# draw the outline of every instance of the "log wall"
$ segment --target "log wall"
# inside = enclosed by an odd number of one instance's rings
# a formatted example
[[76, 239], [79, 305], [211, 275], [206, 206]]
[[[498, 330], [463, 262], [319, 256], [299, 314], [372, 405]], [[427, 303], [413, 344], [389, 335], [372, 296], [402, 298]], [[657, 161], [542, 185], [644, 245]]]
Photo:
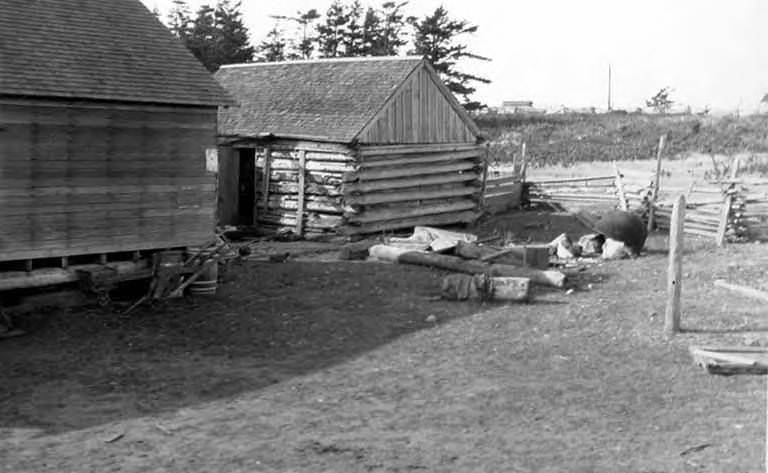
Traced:
[[308, 142], [283, 142], [257, 146], [256, 151], [256, 219], [259, 226], [270, 231], [288, 230], [308, 236], [332, 233], [353, 234], [381, 232], [421, 225], [437, 225], [471, 222], [479, 216], [481, 192], [482, 160], [484, 150], [481, 146], [464, 144], [372, 146], [349, 147], [340, 145], [321, 145]]
[[347, 176], [342, 186], [345, 202], [352, 210], [347, 211], [344, 232], [349, 233], [373, 233], [411, 227], [415, 225], [443, 225], [472, 222], [479, 216], [481, 197], [482, 164], [485, 151], [482, 146], [473, 144], [436, 144], [422, 145], [360, 146], [358, 164], [355, 172]]
[[205, 171], [205, 150], [216, 146], [216, 109], [84, 102], [0, 99], [0, 261], [152, 249], [202, 244], [213, 236], [216, 187], [215, 174]]

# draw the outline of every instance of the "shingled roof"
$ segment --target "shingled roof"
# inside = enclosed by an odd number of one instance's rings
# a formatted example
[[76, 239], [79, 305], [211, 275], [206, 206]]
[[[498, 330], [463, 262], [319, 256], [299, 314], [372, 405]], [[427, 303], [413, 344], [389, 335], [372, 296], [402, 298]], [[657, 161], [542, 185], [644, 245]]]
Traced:
[[362, 58], [328, 59], [223, 66], [214, 76], [240, 106], [219, 109], [219, 133], [225, 136], [256, 137], [267, 134], [283, 137], [304, 138], [350, 144], [412, 72], [425, 63], [420, 57], [374, 57]]
[[217, 105], [228, 101], [226, 94], [194, 56], [137, 0], [0, 0], [0, 95], [92, 99], [197, 105]]

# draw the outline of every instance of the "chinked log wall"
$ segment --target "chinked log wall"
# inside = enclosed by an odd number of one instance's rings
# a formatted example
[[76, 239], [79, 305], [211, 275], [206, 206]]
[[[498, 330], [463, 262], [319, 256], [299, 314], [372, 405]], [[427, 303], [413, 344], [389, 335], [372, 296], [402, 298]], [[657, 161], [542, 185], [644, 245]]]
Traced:
[[205, 149], [216, 145], [216, 109], [89, 102], [0, 99], [0, 261], [144, 250], [201, 244], [213, 237], [216, 187], [215, 175], [205, 170]]
[[274, 145], [258, 149], [256, 154], [257, 184], [257, 222], [270, 230], [288, 229], [310, 236], [330, 231], [347, 234], [375, 233], [418, 225], [435, 225], [470, 222], [478, 217], [481, 182], [481, 164], [484, 150], [480, 145], [397, 145], [326, 149], [309, 146]]

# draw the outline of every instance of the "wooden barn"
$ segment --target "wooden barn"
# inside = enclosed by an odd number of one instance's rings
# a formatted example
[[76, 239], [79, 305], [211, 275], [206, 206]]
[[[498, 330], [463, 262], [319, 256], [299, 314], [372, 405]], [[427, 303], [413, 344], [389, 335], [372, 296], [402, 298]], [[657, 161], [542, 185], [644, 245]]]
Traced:
[[377, 57], [315, 60], [223, 66], [214, 76], [238, 105], [219, 109], [220, 146], [219, 207], [220, 224], [254, 224], [273, 231], [291, 230], [301, 235], [313, 236], [331, 232], [348, 234], [380, 232], [420, 225], [452, 224], [473, 221], [478, 217], [485, 150], [477, 127], [428, 63], [420, 58]]
[[0, 271], [5, 271], [0, 288], [60, 282], [71, 276], [59, 271], [57, 277], [9, 280], [9, 271], [21, 268], [27, 272], [55, 264], [64, 269], [88, 255], [98, 255], [97, 262], [115, 261], [117, 254], [129, 252], [140, 258], [142, 251], [204, 244], [215, 235], [216, 169], [206, 169], [206, 153], [211, 163], [216, 151], [217, 107], [229, 100], [219, 85], [175, 37], [137, 0], [0, 0], [0, 203]]

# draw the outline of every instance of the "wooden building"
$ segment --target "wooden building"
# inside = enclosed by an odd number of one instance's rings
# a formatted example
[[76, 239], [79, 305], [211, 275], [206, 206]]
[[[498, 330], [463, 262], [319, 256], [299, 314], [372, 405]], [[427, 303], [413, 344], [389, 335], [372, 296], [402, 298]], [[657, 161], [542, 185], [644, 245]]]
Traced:
[[306, 236], [335, 232], [349, 234], [378, 232], [420, 225], [439, 225], [473, 221], [478, 216], [484, 152], [477, 126], [427, 62], [419, 58], [376, 57], [317, 60], [223, 66], [214, 76], [239, 105], [219, 109], [220, 144], [219, 217], [222, 224], [253, 224], [276, 231], [289, 229]]
[[13, 262], [23, 261], [27, 271], [44, 263], [38, 259], [60, 259], [63, 266], [83, 255], [101, 254], [102, 262], [115, 253], [199, 245], [213, 238], [215, 225], [216, 174], [206, 169], [206, 149], [212, 158], [216, 147], [217, 107], [228, 100], [224, 91], [184, 46], [137, 0], [0, 0], [0, 201], [0, 269], [14, 268]]

